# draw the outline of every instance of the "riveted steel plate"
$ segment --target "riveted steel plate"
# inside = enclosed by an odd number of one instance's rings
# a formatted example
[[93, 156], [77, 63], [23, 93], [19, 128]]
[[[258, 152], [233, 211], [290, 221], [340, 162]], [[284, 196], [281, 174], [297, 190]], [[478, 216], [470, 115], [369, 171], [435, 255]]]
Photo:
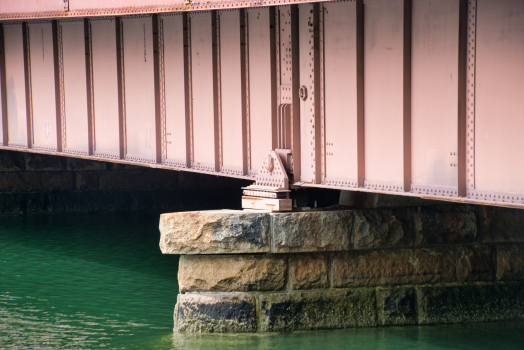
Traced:
[[61, 23], [61, 30], [62, 40], [64, 88], [65, 111], [65, 115], [61, 117], [65, 120], [65, 130], [66, 142], [63, 149], [68, 152], [84, 154], [88, 154], [89, 150], [88, 129], [88, 121], [86, 73], [86, 57], [84, 37], [84, 23], [82, 20], [73, 22], [69, 21]]
[[186, 99], [184, 67], [184, 44], [183, 15], [174, 15], [162, 17], [163, 27], [164, 49], [165, 94], [166, 112], [166, 161], [174, 164], [180, 166], [187, 164], [186, 153], [186, 130], [189, 126], [186, 123]]
[[311, 183], [316, 182], [316, 151], [315, 128], [320, 127], [316, 125], [315, 106], [315, 93], [319, 93], [315, 89], [315, 68], [316, 64], [315, 59], [315, 34], [314, 21], [313, 4], [304, 4], [299, 6], [299, 33], [300, 85], [302, 89], [302, 98], [299, 99], [300, 109], [300, 117], [301, 121], [300, 126], [301, 156], [301, 181]]
[[458, 105], [458, 57], [459, 23], [459, 0], [430, 1], [419, 0], [413, 2], [412, 55], [412, 188], [422, 188], [438, 186], [457, 188], [457, 165]]
[[329, 185], [338, 185], [346, 187], [357, 187], [358, 166], [357, 151], [357, 41], [356, 18], [356, 7], [355, 2], [341, 4], [332, 3], [324, 5], [324, 53], [325, 127], [325, 183]]
[[477, 190], [488, 191], [524, 193], [524, 158], [521, 153], [524, 148], [524, 139], [522, 135], [524, 128], [524, 97], [524, 2], [516, 0], [487, 1], [477, 0], [476, 72], [475, 121], [475, 186]]
[[61, 12], [65, 12], [64, 0], [2, 0], [0, 4], [0, 13], [30, 13]]
[[55, 73], [53, 47], [53, 43], [52, 26], [51, 22], [28, 25], [29, 35], [32, 104], [33, 148], [48, 151], [57, 151], [57, 123], [55, 85]]
[[27, 124], [26, 101], [24, 63], [23, 44], [23, 35], [22, 24], [12, 24], [8, 25], [4, 24], [4, 38], [5, 54], [6, 76], [7, 112], [8, 126], [8, 145], [12, 147], [27, 147]]
[[366, 181], [373, 182], [387, 183], [398, 186], [402, 186], [403, 178], [403, 21], [403, 1], [394, 2], [364, 3], [364, 103], [365, 177]]
[[215, 112], [214, 107], [213, 92], [213, 61], [212, 38], [212, 14], [209, 12], [191, 14], [191, 49], [192, 83], [193, 123], [194, 153], [193, 166], [202, 170], [215, 171], [215, 150], [214, 146], [215, 142], [214, 117]]
[[271, 58], [270, 21], [269, 8], [247, 9], [248, 17], [249, 87], [250, 149], [251, 166], [250, 173], [254, 174], [258, 171], [259, 164], [261, 164], [268, 151], [272, 149], [272, 104], [271, 93], [272, 89], [271, 80]]
[[246, 8], [265, 6], [273, 6], [281, 4], [305, 3], [314, 2], [310, 0], [271, 0], [267, 1], [251, 0], [247, 1], [227, 0], [201, 1], [169, 0], [56, 0], [31, 0], [27, 1], [15, 0], [2, 0], [0, 3], [0, 19], [52, 18], [66, 17], [102, 16], [131, 15], [172, 12], [191, 11], [216, 10]]
[[223, 158], [222, 167], [233, 173], [236, 169], [237, 174], [242, 174], [243, 165], [242, 122], [242, 96], [241, 51], [240, 10], [220, 11], [220, 83], [222, 132], [222, 154]]
[[118, 158], [120, 150], [119, 121], [118, 92], [117, 64], [116, 45], [116, 32], [115, 21], [114, 20], [94, 20], [90, 22], [91, 32], [91, 36], [93, 83], [95, 139], [94, 145], [95, 155], [113, 158]]
[[152, 16], [123, 19], [124, 59], [126, 118], [126, 159], [134, 161], [156, 162], [156, 138], [154, 72], [153, 47]]

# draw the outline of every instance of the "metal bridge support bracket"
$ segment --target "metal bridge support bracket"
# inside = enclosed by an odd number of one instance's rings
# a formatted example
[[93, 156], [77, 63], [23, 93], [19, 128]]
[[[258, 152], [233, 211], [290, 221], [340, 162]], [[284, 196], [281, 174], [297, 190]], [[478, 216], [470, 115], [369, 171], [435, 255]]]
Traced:
[[289, 179], [284, 165], [282, 161], [281, 157], [287, 157], [291, 153], [284, 150], [270, 151], [265, 158], [261, 167], [256, 176], [256, 183], [243, 189], [245, 194], [242, 198], [242, 207], [245, 209], [259, 209], [273, 211], [288, 211], [292, 210], [292, 201], [289, 197]]

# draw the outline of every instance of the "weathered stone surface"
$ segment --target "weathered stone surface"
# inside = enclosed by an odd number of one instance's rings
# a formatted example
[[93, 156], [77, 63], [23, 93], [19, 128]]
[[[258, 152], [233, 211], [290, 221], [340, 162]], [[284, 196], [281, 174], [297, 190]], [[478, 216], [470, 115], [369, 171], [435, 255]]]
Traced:
[[270, 248], [269, 230], [270, 226], [270, 218], [268, 213], [261, 213], [227, 210], [218, 210], [216, 211], [205, 211], [170, 213], [161, 215], [159, 227], [161, 232], [160, 245], [161, 251], [165, 254], [202, 254], [255, 253], [268, 252]]
[[77, 190], [88, 191], [99, 190], [99, 171], [83, 171], [81, 172], [75, 172], [75, 187]]
[[180, 292], [220, 292], [271, 291], [284, 289], [287, 270], [287, 257], [282, 255], [262, 255], [181, 255], [179, 263], [178, 280]]
[[25, 169], [31, 171], [61, 171], [66, 170], [66, 157], [45, 155], [30, 153], [25, 154]]
[[418, 208], [414, 215], [415, 231], [415, 245], [447, 244], [470, 243], [479, 241], [476, 217], [473, 206], [461, 205], [449, 205], [451, 206], [431, 207]]
[[192, 293], [190, 294], [179, 294], [178, 296], [174, 314], [174, 330], [181, 332], [218, 333], [237, 333], [256, 332], [257, 328], [256, 317], [256, 307], [255, 296], [252, 294], [230, 293], [232, 294], [206, 294]]
[[435, 248], [433, 249], [415, 249], [363, 251], [355, 251], [335, 254], [333, 260], [333, 287], [380, 286], [408, 284], [433, 283], [451, 281], [456, 279], [455, 251], [448, 248]]
[[355, 290], [290, 293], [275, 293], [261, 294], [259, 298], [260, 306], [260, 331], [285, 331], [315, 329], [346, 328], [352, 327], [377, 326], [375, 303], [375, 291], [370, 289], [357, 289]]
[[513, 280], [524, 279], [524, 245], [512, 245], [508, 246], [499, 246], [497, 254], [497, 280]]
[[77, 158], [67, 158], [67, 169], [73, 171], [99, 170], [107, 170], [107, 163], [104, 161], [99, 161]]
[[67, 172], [50, 172], [46, 171], [38, 172], [22, 172], [6, 172], [0, 175], [0, 192], [22, 192], [53, 191], [66, 191], [74, 189], [74, 177], [73, 173]]
[[25, 153], [21, 152], [13, 151], [8, 151], [2, 150], [0, 153], [0, 171], [20, 171], [24, 170], [25, 162]]
[[410, 283], [430, 283], [451, 282], [457, 280], [456, 267], [456, 250], [452, 247], [438, 247], [440, 248], [417, 249], [413, 250], [413, 259], [410, 261], [413, 266], [413, 274]]
[[461, 248], [459, 263], [459, 275], [462, 281], [487, 281], [495, 279], [495, 256], [493, 246], [479, 245], [477, 246], [465, 246]]
[[350, 235], [353, 219], [353, 212], [348, 210], [343, 211], [322, 211], [283, 213], [272, 213], [273, 227], [273, 251], [278, 253], [291, 252], [304, 252], [327, 251], [349, 250], [350, 246]]
[[381, 248], [397, 246], [408, 246], [412, 245], [412, 227], [411, 222], [412, 214], [412, 210], [408, 209], [398, 209], [394, 210], [374, 209], [376, 210], [355, 211], [354, 217], [353, 232], [354, 248], [358, 249]]
[[377, 307], [378, 323], [381, 325], [408, 325], [417, 323], [416, 290], [411, 287], [397, 287], [399, 288], [381, 289], [377, 289]]
[[328, 288], [329, 286], [328, 271], [328, 258], [326, 254], [303, 253], [301, 254], [294, 254], [290, 256], [292, 288], [297, 290], [305, 289]]
[[480, 218], [480, 224], [482, 236], [484, 242], [524, 242], [524, 211], [521, 209], [514, 209], [497, 207], [479, 206]]
[[116, 163], [108, 162], [106, 166], [107, 166], [107, 170], [136, 170], [145, 169], [142, 167], [137, 165], [122, 163]]
[[148, 189], [173, 188], [177, 186], [178, 177], [177, 174], [172, 171], [164, 169], [149, 169], [145, 169], [114, 171], [108, 171], [100, 172], [100, 190], [121, 190], [128, 189], [141, 190]]
[[459, 285], [455, 286], [441, 286], [423, 287], [417, 288], [417, 293], [419, 308], [419, 324], [429, 324], [452, 323], [489, 321], [491, 318], [491, 300], [496, 294], [496, 287], [492, 285]]
[[509, 320], [524, 320], [524, 283], [520, 282], [513, 282], [499, 283], [493, 286], [494, 292], [491, 298], [490, 321]]
[[524, 319], [524, 286], [521, 282], [499, 283], [481, 283], [466, 285], [430, 286], [417, 288], [417, 293], [419, 308], [419, 323], [424, 324], [455, 323]]

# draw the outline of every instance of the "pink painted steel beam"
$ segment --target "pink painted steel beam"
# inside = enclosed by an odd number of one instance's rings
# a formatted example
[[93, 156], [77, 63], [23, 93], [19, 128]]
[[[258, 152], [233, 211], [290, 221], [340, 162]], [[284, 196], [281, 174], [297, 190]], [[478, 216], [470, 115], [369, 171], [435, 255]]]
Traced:
[[[403, 1], [361, 0], [251, 7], [247, 9], [222, 8], [188, 13], [170, 11], [165, 2], [115, 2], [116, 6], [136, 6], [122, 12], [108, 8], [98, 13], [102, 17], [69, 18], [3, 21], [0, 30], [1, 148], [54, 154], [253, 179], [268, 152], [276, 149], [295, 185], [343, 189], [524, 206], [523, 158], [520, 154], [523, 106], [521, 102], [524, 51], [523, 34], [524, 6], [519, 0], [479, 0]], [[29, 9], [32, 2], [11, 6], [8, 1], [0, 3], [0, 12]], [[42, 15], [57, 11], [57, 2], [37, 2]], [[70, 1], [67, 16], [71, 17], [83, 2]], [[201, 5], [192, 2], [181, 10], [192, 10]], [[234, 6], [249, 6], [248, 1]], [[89, 2], [93, 8], [101, 3]], [[228, 3], [207, 3], [211, 6]]]
[[314, 2], [310, 0], [247, 0], [243, 1], [231, 0], [198, 1], [188, 0], [115, 0], [111, 1], [103, 0], [1, 0], [0, 5], [0, 20], [10, 20], [56, 18], [94, 17], [165, 13], [192, 11], [215, 10], [261, 7]]

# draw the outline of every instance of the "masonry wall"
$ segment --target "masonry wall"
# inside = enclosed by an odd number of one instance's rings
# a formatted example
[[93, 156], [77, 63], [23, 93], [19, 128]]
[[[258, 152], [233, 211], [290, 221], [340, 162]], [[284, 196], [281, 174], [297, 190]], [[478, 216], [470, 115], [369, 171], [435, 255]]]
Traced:
[[246, 186], [252, 182], [238, 179], [161, 169], [146, 168], [137, 166], [49, 155], [0, 150], [0, 215], [10, 215], [79, 212], [146, 211], [178, 211], [223, 208], [241, 208], [241, 186]]
[[[179, 331], [200, 332], [244, 332], [296, 330], [369, 326], [446, 323], [524, 319], [524, 210], [481, 206], [445, 204], [433, 206], [380, 209], [323, 211], [296, 213], [233, 213], [220, 217], [215, 212], [198, 216], [199, 226], [189, 230], [192, 215], [164, 214], [161, 218], [161, 247], [164, 253], [182, 253], [178, 274], [180, 289], [175, 315], [175, 329]], [[182, 225], [186, 234], [182, 237], [176, 229]], [[242, 228], [253, 228], [249, 233]]]

